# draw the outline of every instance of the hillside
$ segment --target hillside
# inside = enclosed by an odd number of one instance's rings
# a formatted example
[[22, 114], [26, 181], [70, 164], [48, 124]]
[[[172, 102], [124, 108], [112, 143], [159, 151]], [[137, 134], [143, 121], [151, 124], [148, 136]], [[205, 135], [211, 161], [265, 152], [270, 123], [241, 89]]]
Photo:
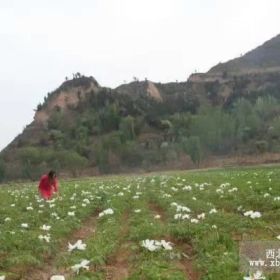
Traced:
[[225, 72], [232, 73], [248, 72], [265, 71], [269, 71], [280, 70], [280, 34], [266, 42], [262, 45], [240, 57], [229, 61], [225, 63], [221, 63], [215, 66], [209, 70], [209, 73], [221, 73]]
[[[226, 64], [214, 66], [208, 73], [198, 73], [191, 75], [186, 82], [158, 83], [147, 80], [130, 82], [113, 89], [101, 86], [93, 77], [86, 77], [77, 73], [73, 79], [65, 81], [55, 90], [46, 96], [43, 103], [39, 104], [33, 120], [0, 154], [0, 180], [23, 178], [36, 179], [41, 173], [50, 168], [54, 168], [66, 176], [83, 174], [87, 175], [136, 171], [144, 171], [175, 168], [191, 168], [196, 167], [213, 156], [259, 155], [265, 152], [276, 153], [280, 152], [280, 72], [277, 68], [277, 60], [271, 61], [279, 44], [279, 36], [241, 57]], [[238, 66], [239, 72], [219, 72], [223, 69], [231, 69], [233, 64]], [[252, 68], [262, 67], [262, 71], [245, 71], [251, 64]]]

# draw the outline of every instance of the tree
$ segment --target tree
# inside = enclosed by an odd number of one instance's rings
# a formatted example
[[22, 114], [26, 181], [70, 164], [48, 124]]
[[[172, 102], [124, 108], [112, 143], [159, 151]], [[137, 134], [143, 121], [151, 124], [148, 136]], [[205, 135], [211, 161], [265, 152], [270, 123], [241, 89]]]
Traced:
[[236, 132], [237, 140], [241, 140], [244, 144], [245, 143], [256, 135], [259, 128], [260, 127], [261, 119], [256, 113], [252, 104], [247, 100], [243, 98], [241, 98], [234, 104], [233, 113], [234, 116], [236, 120]]
[[232, 144], [234, 139], [235, 127], [235, 121], [233, 117], [219, 108], [205, 107], [200, 110], [199, 114], [192, 117], [192, 121], [190, 125], [190, 135], [199, 137], [201, 145], [208, 150], [214, 152], [225, 153], [229, 152], [232, 148]]
[[64, 150], [66, 151], [61, 151], [57, 152], [57, 157], [60, 163], [61, 167], [69, 170], [70, 172], [71, 170], [72, 175], [75, 176], [79, 175], [82, 170], [87, 166], [88, 162], [88, 160], [84, 157], [83, 157], [76, 152], [68, 151]]
[[2, 182], [4, 180], [5, 176], [6, 169], [5, 166], [4, 162], [1, 158], [0, 161], [0, 182]]
[[259, 140], [261, 141], [257, 141], [255, 142], [258, 153], [262, 154], [267, 151], [268, 147], [268, 142], [264, 140]]
[[41, 103], [40, 102], [37, 106], [37, 111], [43, 110], [42, 109], [43, 107]]
[[54, 111], [48, 121], [48, 128], [50, 129], [59, 130], [61, 128], [63, 120], [63, 114], [60, 109], [57, 109], [55, 112]]
[[199, 168], [199, 165], [202, 159], [202, 150], [200, 138], [196, 136], [190, 136], [189, 138], [185, 139], [184, 144], [184, 149], [187, 154], [189, 154], [194, 164], [195, 163]]
[[121, 120], [119, 128], [123, 136], [124, 140], [124, 142], [128, 140], [134, 140], [136, 136], [135, 135], [135, 127], [134, 118], [131, 116], [127, 116]]

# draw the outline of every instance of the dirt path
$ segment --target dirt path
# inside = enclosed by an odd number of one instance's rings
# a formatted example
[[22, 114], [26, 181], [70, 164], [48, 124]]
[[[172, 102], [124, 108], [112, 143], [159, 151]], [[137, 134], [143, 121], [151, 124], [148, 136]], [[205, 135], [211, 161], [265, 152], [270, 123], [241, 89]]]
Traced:
[[123, 221], [122, 228], [120, 235], [119, 244], [120, 244], [117, 250], [113, 255], [108, 258], [108, 261], [106, 267], [104, 268], [106, 273], [106, 280], [121, 280], [126, 279], [129, 275], [129, 261], [131, 257], [131, 249], [130, 251], [131, 242], [127, 241], [127, 240], [129, 233], [129, 225], [128, 221], [129, 219], [129, 215], [127, 211], [123, 216], [122, 221]]
[[148, 206], [152, 213], [156, 216], [156, 215], [160, 215], [160, 219], [159, 220], [164, 223], [165, 222], [167, 218], [165, 212], [165, 210], [157, 204], [153, 202], [150, 202], [148, 205]]
[[[186, 242], [178, 240], [174, 237], [167, 236], [166, 240], [169, 241], [175, 245], [176, 246], [173, 246], [181, 252], [181, 259], [176, 262], [176, 266], [185, 273], [186, 277], [186, 279], [191, 280], [199, 280], [201, 276], [201, 272], [200, 274], [195, 268], [194, 263], [195, 256], [195, 252], [191, 244], [186, 243]], [[150, 210], [151, 210], [154, 215], [160, 215], [160, 219], [159, 220], [163, 223], [167, 222], [167, 218], [164, 209], [155, 203], [151, 201], [148, 205]]]
[[192, 246], [192, 245], [189, 244], [182, 241], [179, 241], [173, 238], [171, 241], [175, 246], [175, 248], [179, 249], [181, 253], [181, 258], [176, 264], [185, 274], [189, 280], [199, 280], [201, 276], [201, 272], [200, 274], [196, 269], [194, 264], [195, 256], [195, 252]]
[[20, 279], [21, 280], [49, 280], [51, 276], [56, 275], [64, 275], [66, 279], [74, 273], [67, 268], [56, 268], [56, 260], [64, 253], [65, 253], [68, 247], [68, 242], [75, 243], [78, 239], [85, 240], [94, 235], [97, 221], [97, 210], [95, 213], [84, 221], [80, 228], [72, 233], [70, 237], [61, 245], [60, 252], [58, 255], [49, 258], [44, 261], [44, 267], [40, 268], [31, 268], [24, 272]]

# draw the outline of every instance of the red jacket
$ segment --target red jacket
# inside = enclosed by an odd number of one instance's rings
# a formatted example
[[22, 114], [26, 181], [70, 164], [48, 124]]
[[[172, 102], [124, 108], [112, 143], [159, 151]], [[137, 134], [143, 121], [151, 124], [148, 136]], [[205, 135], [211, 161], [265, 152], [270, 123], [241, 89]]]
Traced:
[[40, 180], [39, 186], [39, 190], [43, 198], [48, 199], [52, 196], [53, 192], [57, 192], [58, 190], [58, 182], [56, 178], [54, 180], [52, 183], [50, 181], [48, 175], [43, 175]]

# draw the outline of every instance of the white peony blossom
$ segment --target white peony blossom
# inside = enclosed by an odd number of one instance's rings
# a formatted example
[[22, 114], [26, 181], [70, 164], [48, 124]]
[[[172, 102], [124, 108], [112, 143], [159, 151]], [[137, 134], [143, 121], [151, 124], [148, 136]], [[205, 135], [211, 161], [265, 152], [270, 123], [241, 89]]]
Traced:
[[253, 273], [254, 274], [247, 277], [246, 275], [243, 279], [246, 280], [259, 280], [266, 279], [265, 275], [264, 277], [261, 271], [255, 271], [257, 272]]
[[166, 242], [165, 240], [158, 241], [156, 240], [152, 240], [146, 239], [141, 242], [141, 246], [147, 249], [152, 252], [158, 250], [163, 249], [168, 250], [172, 250], [172, 247], [170, 242]]
[[160, 249], [158, 245], [157, 247], [155, 244], [155, 242], [156, 241], [147, 239], [143, 241], [142, 242], [141, 246], [146, 248], [147, 249], [152, 252], [156, 250]]
[[49, 231], [51, 227], [52, 226], [46, 225], [45, 224], [41, 227], [39, 228], [45, 231]]
[[244, 216], [248, 216], [253, 219], [258, 218], [262, 217], [261, 216], [261, 213], [257, 211], [253, 212], [255, 211], [249, 210], [251, 211], [246, 211], [244, 214]]
[[72, 245], [71, 243], [68, 243], [68, 251], [70, 251], [70, 252], [74, 250], [75, 249], [81, 250], [85, 250], [86, 248], [86, 244], [81, 242], [83, 241], [82, 240], [78, 240], [75, 244]]
[[114, 213], [113, 209], [109, 208], [103, 211], [104, 212], [99, 213], [99, 217], [103, 217], [105, 215], [110, 215], [114, 214]]
[[199, 219], [205, 219], [205, 213], [200, 213], [202, 214], [198, 214], [197, 217]]
[[45, 240], [48, 244], [50, 241], [50, 235], [49, 234], [47, 235], [40, 235], [37, 237], [41, 240]]
[[210, 210], [209, 213], [210, 214], [217, 213], [217, 210], [214, 208]]
[[86, 260], [82, 260], [80, 264], [76, 264], [71, 267], [72, 270], [78, 274], [81, 268], [83, 268], [87, 270], [89, 270], [89, 266], [88, 266], [90, 262], [91, 261]]

